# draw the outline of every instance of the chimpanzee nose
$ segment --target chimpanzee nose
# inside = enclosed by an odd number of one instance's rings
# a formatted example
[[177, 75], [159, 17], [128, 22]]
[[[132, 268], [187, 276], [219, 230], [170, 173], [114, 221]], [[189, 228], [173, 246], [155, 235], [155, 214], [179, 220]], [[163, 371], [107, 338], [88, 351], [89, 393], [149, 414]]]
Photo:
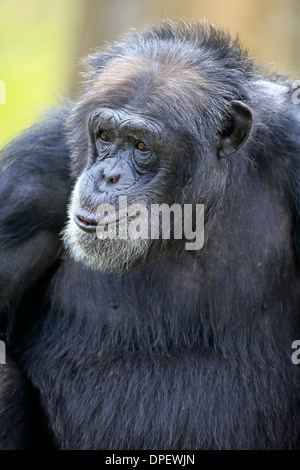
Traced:
[[105, 179], [107, 183], [115, 183], [119, 180], [120, 176], [120, 174], [116, 174], [116, 172], [112, 171], [108, 173], [109, 174], [103, 172], [103, 176], [102, 174], [103, 179]]
[[110, 157], [91, 168], [90, 173], [93, 178], [95, 186], [95, 189], [102, 191], [100, 192], [114, 191], [118, 191], [134, 185], [135, 179], [131, 168], [127, 162], [121, 159]]
[[106, 163], [103, 163], [103, 164], [101, 168], [100, 178], [106, 182], [106, 184], [111, 184], [116, 183], [119, 181], [121, 174], [124, 170], [123, 165], [119, 162], [110, 162]]

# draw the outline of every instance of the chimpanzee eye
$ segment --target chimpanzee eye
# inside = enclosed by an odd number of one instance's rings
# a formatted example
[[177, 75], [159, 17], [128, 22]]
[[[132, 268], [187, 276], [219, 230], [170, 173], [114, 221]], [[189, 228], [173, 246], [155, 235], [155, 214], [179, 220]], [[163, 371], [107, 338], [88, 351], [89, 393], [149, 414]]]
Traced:
[[136, 141], [135, 144], [135, 148], [140, 151], [143, 152], [148, 152], [150, 151], [150, 147], [145, 144], [144, 142], [140, 141]]
[[103, 130], [100, 130], [99, 135], [100, 139], [104, 142], [110, 143], [111, 142], [111, 138], [107, 131]]
[[134, 150], [133, 154], [135, 162], [138, 166], [139, 167], [145, 167], [145, 169], [149, 165], [154, 163], [156, 158], [155, 153], [152, 151], [154, 150], [142, 141], [138, 140], [136, 140], [134, 144]]

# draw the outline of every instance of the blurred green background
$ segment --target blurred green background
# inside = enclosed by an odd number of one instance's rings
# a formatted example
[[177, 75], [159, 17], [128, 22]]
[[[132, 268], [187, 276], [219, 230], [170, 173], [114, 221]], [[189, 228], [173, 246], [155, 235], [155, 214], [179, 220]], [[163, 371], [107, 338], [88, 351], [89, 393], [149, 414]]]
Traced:
[[80, 77], [80, 69], [79, 58], [98, 46], [102, 46], [107, 42], [114, 41], [131, 28], [138, 28], [149, 22], [157, 22], [162, 18], [207, 19], [230, 30], [234, 34], [238, 33], [241, 40], [254, 58], [263, 63], [270, 63], [272, 70], [291, 73], [296, 77], [300, 75], [300, 0], [127, 0], [0, 0], [0, 81], [5, 83], [5, 104], [0, 104], [0, 145], [4, 144], [16, 133], [36, 120], [45, 107], [59, 102], [62, 96], [76, 94]]

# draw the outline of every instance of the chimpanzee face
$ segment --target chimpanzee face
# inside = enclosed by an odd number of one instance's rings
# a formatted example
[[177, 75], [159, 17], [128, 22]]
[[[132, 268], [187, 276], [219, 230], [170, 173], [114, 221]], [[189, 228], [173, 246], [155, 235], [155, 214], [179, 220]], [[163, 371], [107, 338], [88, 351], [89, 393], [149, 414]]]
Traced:
[[[199, 190], [204, 194], [209, 193], [210, 202], [222, 192], [216, 177], [224, 171], [219, 158], [233, 154], [247, 139], [251, 125], [251, 112], [244, 104], [235, 102], [232, 107], [233, 113], [222, 134], [212, 127], [209, 136], [204, 136], [203, 131], [195, 121], [203, 121], [198, 100], [204, 102], [203, 91], [195, 85], [197, 76], [195, 70], [186, 70], [181, 66], [159, 66], [152, 63], [145, 64], [138, 59], [135, 65], [130, 59], [130, 73], [121, 71], [127, 65], [124, 60], [108, 67], [91, 86], [81, 103], [76, 107], [71, 121], [81, 123], [83, 133], [82, 140], [87, 143], [81, 154], [76, 149], [75, 156], [77, 167], [81, 168], [75, 185], [69, 210], [69, 221], [64, 234], [65, 243], [75, 258], [95, 269], [114, 271], [123, 271], [147, 255], [154, 239], [160, 238], [162, 229], [160, 218], [152, 210], [152, 205], [180, 205], [181, 215], [170, 222], [169, 238], [180, 239], [179, 233], [187, 216], [183, 206], [194, 202]], [[216, 179], [216, 186], [212, 192], [205, 189], [209, 181]], [[182, 118], [178, 115], [183, 107]], [[212, 155], [208, 159], [208, 150]], [[195, 220], [190, 223], [195, 226]]]

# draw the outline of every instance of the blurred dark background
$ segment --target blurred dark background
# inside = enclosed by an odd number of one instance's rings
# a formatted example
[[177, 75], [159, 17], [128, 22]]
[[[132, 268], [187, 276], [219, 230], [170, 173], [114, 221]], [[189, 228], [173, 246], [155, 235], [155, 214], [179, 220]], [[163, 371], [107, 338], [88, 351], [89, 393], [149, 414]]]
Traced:
[[270, 69], [288, 73], [300, 77], [300, 0], [119, 0], [0, 0], [0, 81], [5, 83], [5, 104], [0, 104], [0, 144], [6, 143], [14, 134], [34, 121], [45, 106], [57, 103], [61, 96], [77, 93], [81, 67], [78, 60], [91, 50], [108, 42], [116, 41], [130, 29], [143, 27], [147, 23], [156, 23], [163, 18], [175, 19], [180, 18], [197, 20], [206, 19], [227, 29], [234, 35], [238, 34], [242, 43], [256, 60], [270, 64]]

